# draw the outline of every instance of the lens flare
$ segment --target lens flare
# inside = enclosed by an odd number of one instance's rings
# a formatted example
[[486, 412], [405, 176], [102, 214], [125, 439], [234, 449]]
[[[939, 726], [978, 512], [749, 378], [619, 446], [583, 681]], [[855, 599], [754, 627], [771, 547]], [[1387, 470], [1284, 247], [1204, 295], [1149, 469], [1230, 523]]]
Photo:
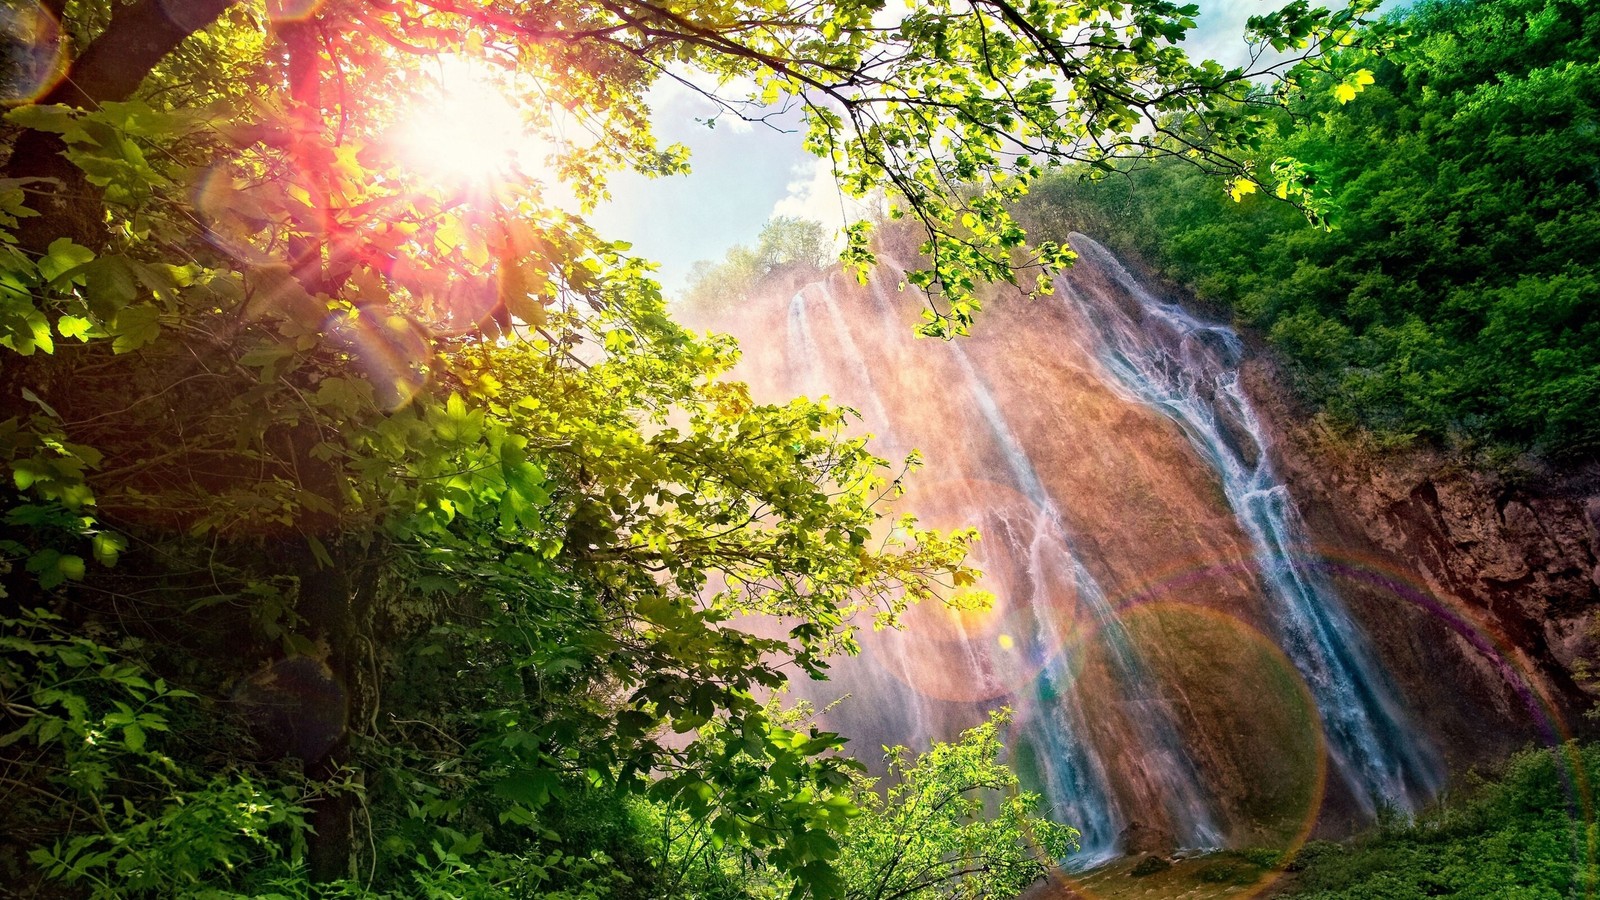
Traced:
[[59, 25], [53, 16], [35, 0], [23, 0], [16, 4], [0, 8], [0, 105], [21, 105], [36, 101], [50, 90], [65, 74], [65, 62]]
[[326, 0], [270, 0], [267, 6], [267, 12], [270, 19], [274, 22], [297, 22], [307, 20], [321, 8]]
[[450, 183], [479, 183], [495, 181], [515, 172], [526, 172], [542, 165], [550, 146], [532, 132], [527, 116], [503, 84], [485, 65], [454, 56], [443, 56], [437, 61], [438, 75], [432, 90], [417, 100], [396, 132], [397, 157], [424, 173]]
[[272, 223], [260, 205], [261, 195], [273, 191], [273, 185], [249, 186], [236, 180], [225, 164], [217, 163], [195, 178], [191, 196], [196, 217], [204, 225], [207, 241], [235, 259], [243, 262], [265, 264], [273, 261], [272, 256], [259, 249], [257, 236]]
[[369, 310], [338, 315], [329, 322], [328, 332], [330, 339], [344, 348], [350, 356], [353, 367], [372, 385], [374, 402], [382, 409], [393, 412], [409, 404], [427, 383], [431, 348], [424, 331], [404, 316], [386, 315]]
[[[1295, 666], [1274, 642], [1250, 624], [1218, 610], [1189, 602], [1151, 599], [1118, 607], [1122, 625], [1145, 652], [1158, 696], [1181, 697], [1190, 714], [1180, 716], [1187, 746], [1213, 748], [1199, 758], [1209, 783], [1233, 786], [1219, 810], [1233, 837], [1229, 844], [1245, 843], [1275, 851], [1276, 863], [1262, 867], [1251, 884], [1234, 886], [1226, 896], [1244, 899], [1263, 894], [1279, 879], [1316, 824], [1328, 786], [1328, 751], [1313, 695]], [[1068, 857], [1065, 869], [1051, 872], [1050, 881], [1060, 896], [1093, 898], [1124, 889], [1133, 858], [1106, 867], [1073, 872], [1075, 859]], [[1050, 712], [1037, 700], [1019, 703], [1005, 742], [1030, 788], [1041, 779], [1049, 761], [1041, 758], [1029, 723]], [[1089, 669], [1101, 668], [1097, 646], [1086, 647]], [[1110, 766], [1139, 765], [1135, 756], [1110, 760]], [[1121, 725], [1111, 724], [1111, 736], [1121, 734]], [[1214, 863], [1199, 862], [1196, 872]], [[1159, 812], [1151, 813], [1160, 830]], [[1124, 772], [1123, 782], [1137, 775]]]

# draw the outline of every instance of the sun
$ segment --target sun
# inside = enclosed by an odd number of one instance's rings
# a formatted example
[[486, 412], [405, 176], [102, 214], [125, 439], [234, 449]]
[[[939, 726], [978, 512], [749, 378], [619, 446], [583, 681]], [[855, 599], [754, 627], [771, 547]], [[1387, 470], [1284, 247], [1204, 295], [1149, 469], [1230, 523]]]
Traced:
[[551, 148], [533, 129], [525, 112], [502, 79], [485, 65], [453, 55], [436, 59], [437, 74], [435, 84], [412, 104], [398, 131], [398, 154], [408, 165], [445, 182], [483, 182], [503, 179], [543, 168]]

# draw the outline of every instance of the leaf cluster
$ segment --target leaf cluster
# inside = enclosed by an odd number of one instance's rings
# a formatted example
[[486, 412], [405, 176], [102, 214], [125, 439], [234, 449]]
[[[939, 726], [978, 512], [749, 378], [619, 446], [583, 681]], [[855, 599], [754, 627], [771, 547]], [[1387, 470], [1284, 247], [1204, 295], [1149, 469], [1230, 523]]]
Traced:
[[1597, 875], [1592, 849], [1593, 832], [1585, 774], [1598, 762], [1594, 748], [1570, 744], [1519, 753], [1505, 764], [1504, 769], [1410, 823], [1393, 822], [1344, 846], [1318, 840], [1305, 845], [1287, 867], [1295, 876], [1285, 896], [1321, 900], [1363, 897], [1407, 898], [1428, 896], [1529, 898], [1570, 896], [1593, 890]]

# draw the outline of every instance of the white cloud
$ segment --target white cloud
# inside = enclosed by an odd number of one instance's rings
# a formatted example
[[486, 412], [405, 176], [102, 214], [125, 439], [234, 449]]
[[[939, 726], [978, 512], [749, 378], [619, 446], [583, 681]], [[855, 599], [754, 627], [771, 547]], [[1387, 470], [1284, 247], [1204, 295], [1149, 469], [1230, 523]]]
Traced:
[[818, 158], [799, 165], [794, 170], [796, 178], [788, 184], [786, 196], [774, 203], [771, 216], [789, 216], [817, 221], [833, 232], [841, 231], [845, 225], [870, 215], [871, 210], [868, 205], [845, 194], [839, 186], [828, 161]]

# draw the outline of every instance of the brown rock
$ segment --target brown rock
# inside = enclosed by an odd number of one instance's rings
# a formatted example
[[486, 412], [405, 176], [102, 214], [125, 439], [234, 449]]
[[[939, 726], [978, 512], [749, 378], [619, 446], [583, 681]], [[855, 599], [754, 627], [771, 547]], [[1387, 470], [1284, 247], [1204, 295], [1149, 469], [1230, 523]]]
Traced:
[[1541, 697], [1558, 711], [1559, 725], [1582, 731], [1590, 702], [1577, 674], [1596, 662], [1600, 633], [1600, 497], [1595, 496], [1596, 471], [1531, 469], [1515, 475], [1490, 472], [1430, 447], [1384, 450], [1330, 428], [1294, 406], [1271, 362], [1259, 358], [1248, 364], [1247, 385], [1273, 441], [1274, 461], [1300, 503], [1322, 554], [1361, 560], [1360, 566], [1420, 589], [1412, 596], [1380, 587], [1344, 584], [1369, 636], [1457, 767], [1492, 758], [1544, 733], [1550, 725], [1539, 705]]
[[1123, 853], [1130, 856], [1143, 854], [1163, 857], [1168, 856], [1176, 850], [1176, 840], [1170, 832], [1135, 821], [1129, 824], [1119, 835], [1118, 841]]

